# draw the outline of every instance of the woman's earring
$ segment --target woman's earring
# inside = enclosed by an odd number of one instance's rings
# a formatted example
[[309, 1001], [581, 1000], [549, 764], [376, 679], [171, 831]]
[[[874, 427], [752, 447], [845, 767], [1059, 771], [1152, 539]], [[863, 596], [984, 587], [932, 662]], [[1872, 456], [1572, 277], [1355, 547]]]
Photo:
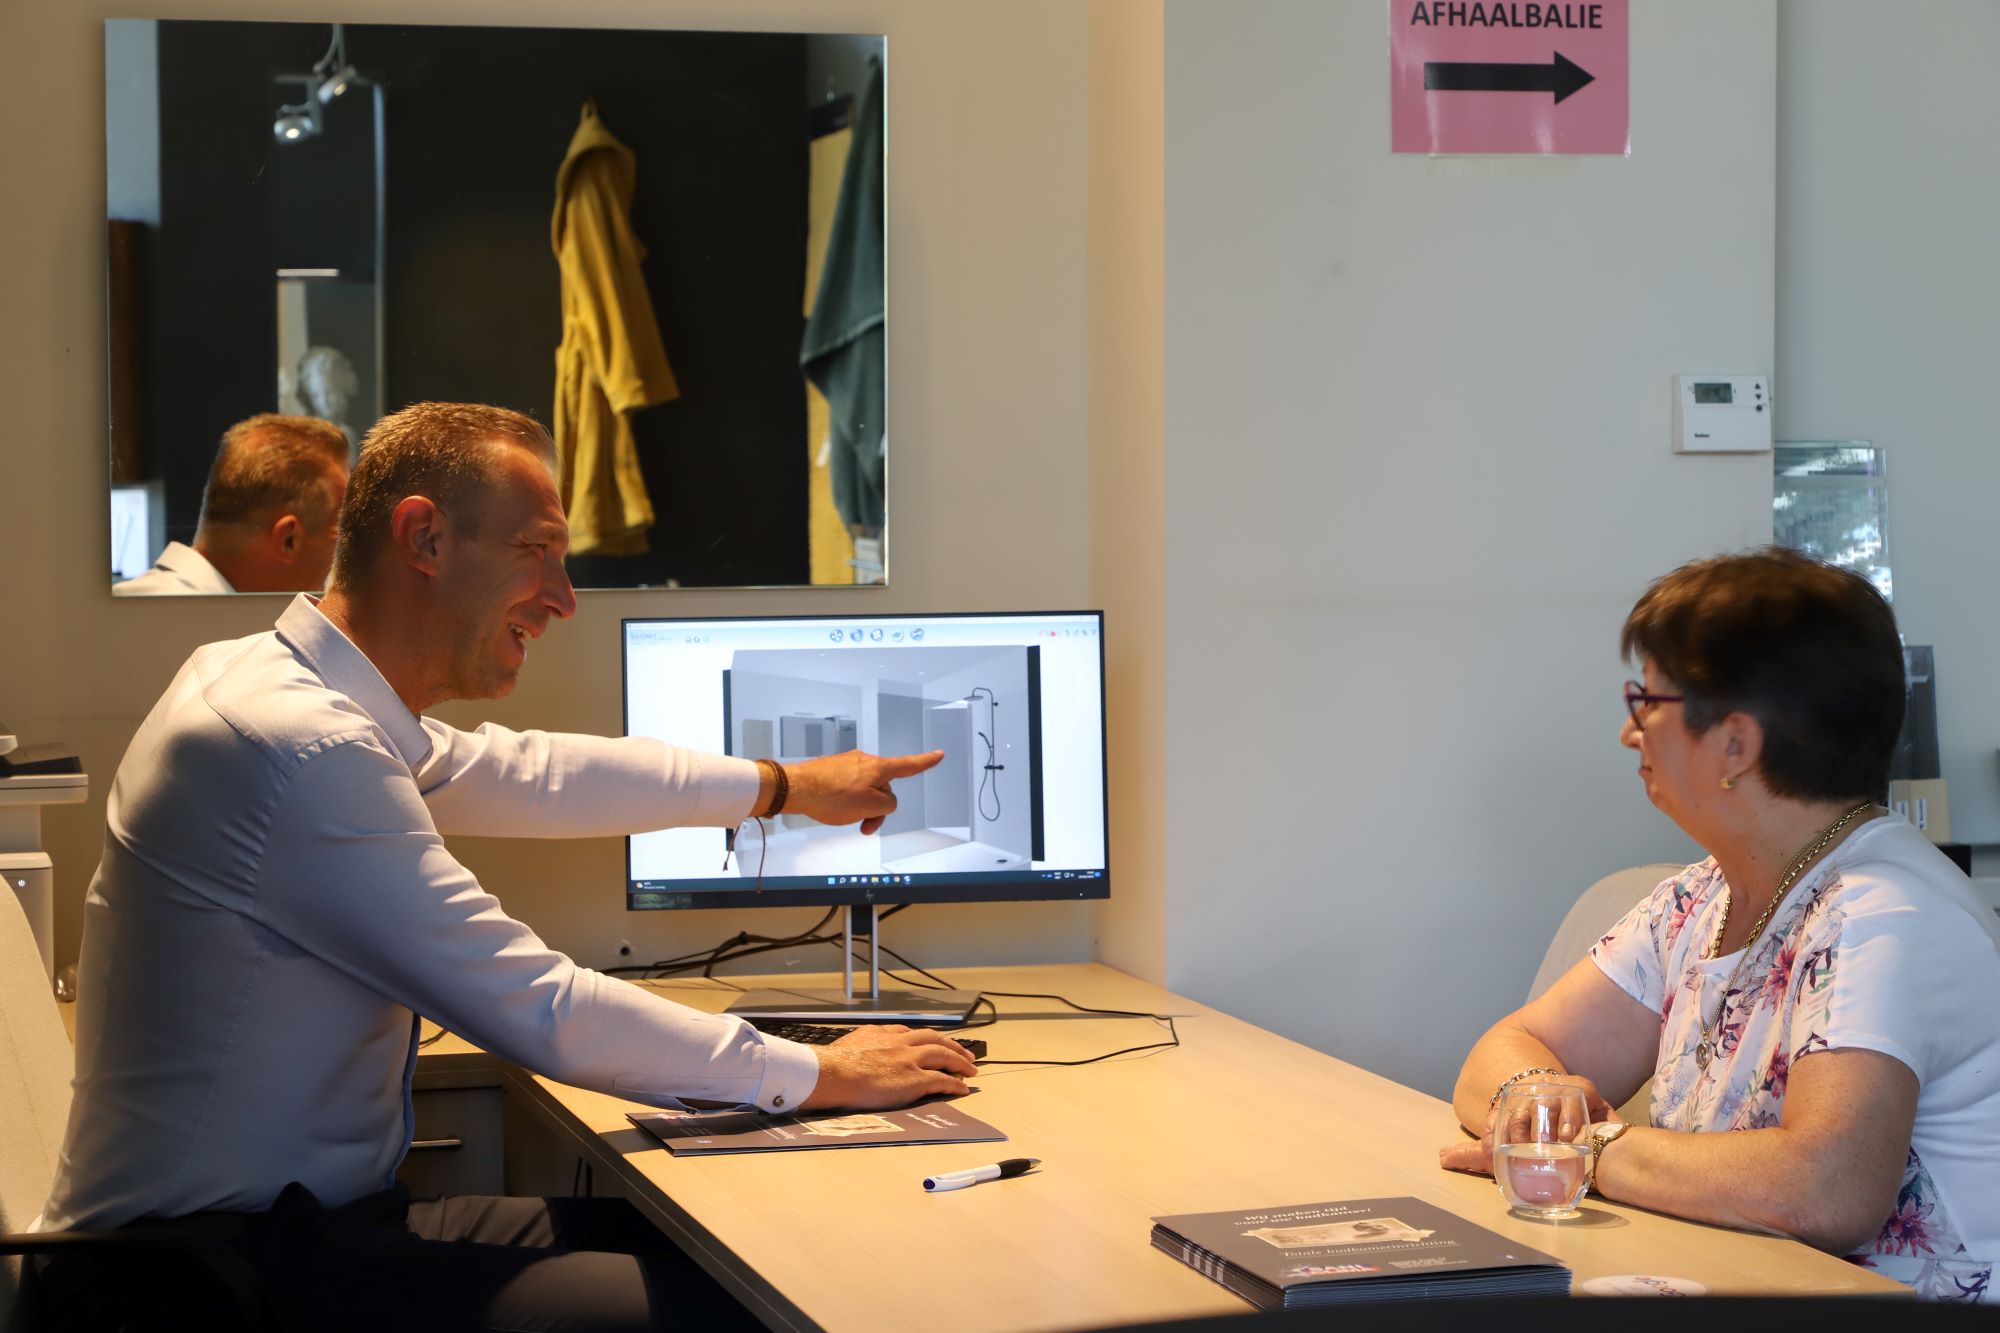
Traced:
[[1735, 789], [1736, 783], [1734, 779], [1729, 777], [1725, 777], [1721, 779], [1721, 786], [1723, 790], [1728, 791]]

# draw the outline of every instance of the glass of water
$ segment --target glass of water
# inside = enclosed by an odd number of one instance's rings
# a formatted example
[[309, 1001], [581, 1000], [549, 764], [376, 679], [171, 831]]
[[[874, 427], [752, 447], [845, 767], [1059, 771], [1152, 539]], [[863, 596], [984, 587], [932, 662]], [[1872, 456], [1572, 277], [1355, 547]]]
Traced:
[[1546, 1220], [1576, 1218], [1585, 1192], [1589, 1156], [1587, 1103], [1582, 1087], [1550, 1083], [1522, 1083], [1507, 1089], [1496, 1108], [1493, 1173], [1508, 1204], [1519, 1215]]

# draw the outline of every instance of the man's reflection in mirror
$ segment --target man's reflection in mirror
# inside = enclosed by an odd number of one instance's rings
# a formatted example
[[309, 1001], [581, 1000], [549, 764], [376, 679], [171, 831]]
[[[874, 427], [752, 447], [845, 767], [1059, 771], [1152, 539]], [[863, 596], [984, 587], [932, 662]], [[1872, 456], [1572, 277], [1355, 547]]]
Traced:
[[317, 418], [266, 413], [239, 422], [224, 433], [204, 489], [200, 519], [192, 545], [171, 541], [148, 572], [112, 587], [115, 595], [165, 595], [279, 591], [317, 591], [324, 586], [332, 561], [339, 511], [348, 480], [348, 441], [339, 426]]

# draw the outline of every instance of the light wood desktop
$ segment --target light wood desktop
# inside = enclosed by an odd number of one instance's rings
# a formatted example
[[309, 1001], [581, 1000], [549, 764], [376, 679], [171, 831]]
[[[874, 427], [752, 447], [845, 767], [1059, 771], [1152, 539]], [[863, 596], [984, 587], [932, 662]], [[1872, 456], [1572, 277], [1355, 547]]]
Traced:
[[[507, 1082], [592, 1165], [600, 1193], [612, 1181], [775, 1328], [840, 1332], [1076, 1329], [1247, 1310], [1220, 1286], [1148, 1247], [1151, 1216], [1351, 1198], [1413, 1195], [1562, 1259], [1580, 1283], [1601, 1275], [1642, 1273], [1695, 1279], [1716, 1294], [1908, 1294], [1903, 1287], [1794, 1242], [1694, 1224], [1592, 1199], [1573, 1223], [1537, 1223], [1511, 1217], [1491, 1180], [1440, 1172], [1435, 1151], [1459, 1130], [1447, 1104], [1101, 965], [942, 970], [939, 974], [962, 988], [1058, 993], [1085, 1005], [1177, 1014], [1182, 1046], [1080, 1067], [1002, 1066], [983, 1069], [967, 1108], [1008, 1135], [1005, 1144], [807, 1151], [677, 1160], [624, 1118], [635, 1104], [506, 1070]], [[1161, 1024], [1074, 1015], [1047, 1001], [1001, 999], [1002, 1022], [981, 1031], [992, 1059], [1075, 1059], [1165, 1038]], [[1044, 1158], [1039, 1172], [944, 1194], [926, 1195], [922, 1177], [1015, 1156]], [[446, 1081], [475, 1078], [482, 1056], [447, 1036], [422, 1062]], [[708, 1010], [725, 1008], [734, 991], [697, 980], [650, 983], [661, 995]], [[786, 977], [784, 985], [828, 985], [826, 977]]]

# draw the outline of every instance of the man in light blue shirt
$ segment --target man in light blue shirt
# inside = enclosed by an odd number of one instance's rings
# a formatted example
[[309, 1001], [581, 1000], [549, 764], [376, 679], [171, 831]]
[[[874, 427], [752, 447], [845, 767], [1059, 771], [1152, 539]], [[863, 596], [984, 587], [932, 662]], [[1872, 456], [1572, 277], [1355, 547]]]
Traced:
[[319, 590], [326, 584], [336, 544], [338, 518], [348, 475], [348, 440], [339, 427], [319, 418], [262, 413], [236, 423], [223, 434], [204, 487], [198, 526], [191, 545], [170, 541], [147, 572], [112, 586], [116, 597]]
[[[872, 831], [896, 805], [889, 782], [930, 768], [937, 754], [886, 759], [855, 752], [788, 766], [679, 751], [656, 741], [450, 727], [421, 715], [444, 700], [509, 693], [535, 639], [576, 608], [563, 563], [567, 534], [548, 437], [531, 419], [496, 408], [422, 403], [383, 419], [367, 438], [349, 487], [329, 593], [294, 599], [272, 632], [197, 649], [135, 735], [109, 795], [105, 854], [88, 896], [80, 972], [75, 1095], [59, 1174], [40, 1228], [110, 1227], [187, 1217], [238, 1245], [306, 1319], [331, 1326], [477, 1319], [512, 1328], [558, 1313], [569, 1327], [641, 1327], [667, 1309], [726, 1320], [733, 1312], [719, 1289], [675, 1253], [596, 1253], [603, 1221], [577, 1212], [605, 1201], [473, 1200], [409, 1207], [392, 1182], [410, 1138], [417, 1014], [429, 1017], [487, 1050], [557, 1080], [671, 1108], [695, 1099], [773, 1111], [886, 1107], [964, 1089], [974, 1066], [962, 1047], [937, 1033], [868, 1028], [821, 1049], [762, 1035], [734, 1017], [704, 1014], [575, 964], [506, 913], [446, 848], [444, 836], [608, 836], [678, 824], [728, 827], [778, 808]], [[662, 1249], [643, 1222], [617, 1248]]]

